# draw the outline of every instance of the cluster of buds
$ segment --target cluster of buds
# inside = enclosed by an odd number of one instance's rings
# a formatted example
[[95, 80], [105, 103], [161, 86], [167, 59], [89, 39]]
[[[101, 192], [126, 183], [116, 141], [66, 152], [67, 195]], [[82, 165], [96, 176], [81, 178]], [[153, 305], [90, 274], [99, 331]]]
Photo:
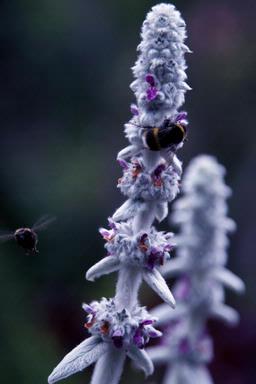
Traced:
[[170, 252], [173, 248], [174, 244], [172, 240], [173, 234], [160, 231], [158, 231], [152, 226], [147, 232], [143, 231], [136, 234], [133, 233], [130, 221], [126, 222], [115, 223], [113, 220], [109, 219], [110, 229], [101, 228], [100, 233], [106, 241], [105, 247], [108, 253], [108, 255], [119, 259], [119, 262], [128, 265], [128, 264], [153, 270], [154, 267], [163, 265], [165, 261], [170, 258]]
[[143, 112], [140, 116], [141, 123], [145, 126], [151, 125], [152, 119], [163, 120], [166, 115], [173, 115], [184, 101], [184, 91], [191, 89], [186, 83], [187, 76], [185, 72], [186, 66], [183, 53], [190, 52], [189, 48], [183, 43], [186, 36], [185, 22], [181, 17], [179, 12], [171, 4], [160, 4], [159, 6], [155, 6], [143, 24], [142, 33], [142, 41], [138, 48], [141, 53], [133, 68], [133, 72], [136, 80], [130, 85], [136, 96], [138, 104], [138, 109]]
[[173, 200], [179, 191], [179, 186], [180, 176], [174, 168], [173, 165], [168, 166], [167, 161], [162, 161], [152, 170], [145, 167], [142, 157], [131, 158], [131, 163], [120, 159], [119, 162], [123, 170], [123, 177], [118, 180], [118, 187], [125, 196], [132, 199], [151, 200], [155, 200], [167, 202]]
[[133, 345], [141, 349], [149, 342], [150, 338], [155, 338], [159, 337], [163, 334], [152, 326], [156, 321], [156, 319], [151, 317], [144, 307], [135, 306], [130, 313], [126, 308], [125, 308], [120, 311], [116, 307], [114, 299], [109, 299], [103, 298], [100, 302], [94, 301], [89, 305], [83, 303], [83, 308], [88, 314], [85, 327], [92, 335], [99, 335], [105, 342], [112, 342], [116, 348], [126, 348]]

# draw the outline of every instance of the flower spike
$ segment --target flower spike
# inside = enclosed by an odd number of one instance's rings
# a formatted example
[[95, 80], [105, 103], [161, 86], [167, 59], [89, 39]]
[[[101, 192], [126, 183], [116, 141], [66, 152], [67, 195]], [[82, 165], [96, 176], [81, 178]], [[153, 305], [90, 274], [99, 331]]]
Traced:
[[168, 203], [174, 200], [179, 192], [182, 166], [176, 154], [185, 142], [187, 120], [185, 112], [178, 112], [184, 101], [185, 92], [190, 88], [185, 84], [186, 76], [185, 53], [189, 51], [183, 42], [186, 36], [185, 23], [173, 5], [160, 3], [152, 8], [142, 26], [142, 40], [138, 48], [139, 54], [133, 70], [135, 81], [131, 84], [136, 100], [131, 106], [131, 119], [125, 126], [125, 135], [129, 142], [128, 146], [120, 151], [116, 157], [122, 170], [122, 177], [118, 179], [118, 188], [127, 200], [117, 209], [109, 220], [109, 228], [100, 228], [99, 232], [105, 241], [106, 256], [87, 271], [86, 278], [90, 281], [113, 272], [118, 272], [115, 296], [111, 299], [106, 298], [83, 305], [86, 314], [84, 328], [92, 335], [66, 356], [49, 377], [50, 384], [85, 368], [95, 362], [91, 384], [118, 384], [121, 377], [125, 360], [127, 356], [148, 376], [154, 372], [153, 363], [144, 348], [151, 339], [161, 337], [162, 333], [154, 327], [157, 319], [151, 316], [138, 302], [138, 292], [143, 279], [166, 302], [170, 309], [175, 307], [175, 300], [160, 271], [171, 256], [175, 244], [172, 233], [158, 231], [154, 225], [156, 221], [161, 222], [168, 214]]

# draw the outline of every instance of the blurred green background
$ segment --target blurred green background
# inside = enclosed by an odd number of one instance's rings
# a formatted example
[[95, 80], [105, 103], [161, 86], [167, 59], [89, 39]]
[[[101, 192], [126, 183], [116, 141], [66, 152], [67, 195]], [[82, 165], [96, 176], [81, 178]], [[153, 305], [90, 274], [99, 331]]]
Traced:
[[[31, 226], [42, 214], [49, 213], [57, 216], [57, 222], [40, 235], [40, 253], [34, 257], [27, 256], [13, 243], [0, 244], [0, 293], [1, 297], [0, 340], [1, 383], [24, 384], [46, 383], [47, 376], [63, 356], [86, 336], [83, 324], [85, 318], [80, 306], [82, 302], [114, 294], [115, 274], [91, 283], [84, 279], [85, 271], [104, 255], [103, 243], [98, 233], [98, 227], [106, 224], [106, 220], [124, 199], [116, 189], [116, 181], [121, 172], [115, 161], [116, 153], [127, 144], [123, 135], [123, 124], [130, 118], [129, 105], [134, 99], [129, 87], [132, 80], [130, 68], [135, 61], [141, 23], [150, 7], [157, 2], [142, 0], [15, 0], [0, 2], [0, 123], [1, 129], [0, 152], [0, 227], [13, 229], [25, 225]], [[187, 43], [194, 53], [187, 56], [189, 83], [194, 90], [187, 94], [185, 107], [189, 114], [190, 125], [189, 140], [179, 154], [185, 166], [193, 156], [202, 153], [214, 154], [228, 169], [227, 181], [234, 191], [230, 204], [230, 215], [238, 223], [238, 229], [231, 241], [229, 267], [246, 281], [247, 293], [242, 298], [228, 293], [227, 301], [241, 312], [241, 322], [238, 328], [228, 329], [221, 324], [209, 324], [214, 337], [216, 357], [210, 368], [217, 384], [252, 384], [256, 382], [255, 363], [256, 342], [255, 283], [255, 201], [256, 189], [255, 174], [256, 164], [255, 155], [256, 137], [255, 122], [256, 82], [256, 1], [228, 1], [192, 0], [174, 2], [187, 22], [188, 36]], [[122, 383], [143, 383], [143, 375], [135, 371], [127, 364]], [[142, 287], [141, 302], [151, 307], [160, 300], [149, 289]], [[66, 383], [89, 383], [90, 370], [72, 377]], [[155, 375], [147, 380], [147, 384], [160, 383], [163, 370], [159, 369]]]

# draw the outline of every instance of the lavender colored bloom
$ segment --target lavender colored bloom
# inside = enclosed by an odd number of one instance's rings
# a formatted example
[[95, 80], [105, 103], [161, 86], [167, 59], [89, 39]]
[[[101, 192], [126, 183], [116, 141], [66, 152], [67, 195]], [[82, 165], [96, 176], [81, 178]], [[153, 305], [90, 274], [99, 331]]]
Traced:
[[126, 167], [123, 167], [123, 177], [118, 180], [118, 187], [124, 195], [130, 198], [135, 199], [151, 200], [172, 201], [176, 196], [179, 191], [180, 176], [177, 172], [175, 167], [173, 164], [169, 165], [166, 161], [163, 160], [152, 169], [148, 169], [142, 157], [134, 158], [128, 163]]
[[83, 309], [89, 314], [86, 319], [85, 327], [92, 335], [100, 337], [104, 342], [113, 342], [114, 347], [121, 348], [123, 347], [128, 348], [133, 343], [140, 348], [145, 346], [145, 345], [154, 334], [154, 337], [158, 337], [162, 334], [151, 325], [156, 322], [156, 318], [151, 318], [144, 307], [135, 306], [131, 312], [126, 309], [118, 310], [114, 299], [108, 299], [104, 298], [99, 302], [95, 301], [90, 304], [90, 306], [84, 304]]
[[152, 87], [155, 86], [155, 80], [153, 75], [151, 74], [147, 74], [145, 78], [146, 82]]
[[[173, 222], [179, 225], [180, 233], [175, 238], [178, 246], [176, 259], [169, 261], [163, 268], [164, 276], [179, 276], [174, 287], [174, 293], [177, 303], [176, 315], [172, 313], [166, 305], [162, 305], [151, 311], [151, 315], [159, 317], [158, 323], [166, 326], [176, 320], [175, 327], [171, 326], [171, 332], [166, 334], [164, 346], [148, 349], [149, 354], [154, 361], [168, 363], [166, 376], [163, 383], [167, 384], [171, 382], [188, 384], [192, 383], [211, 384], [212, 380], [205, 365], [211, 361], [213, 356], [212, 341], [206, 330], [206, 323], [209, 318], [217, 318], [231, 325], [237, 324], [239, 317], [236, 311], [224, 303], [224, 287], [228, 287], [238, 292], [243, 292], [244, 286], [242, 280], [231, 272], [225, 267], [227, 260], [228, 233], [234, 230], [235, 226], [233, 221], [227, 217], [227, 206], [226, 199], [230, 196], [231, 192], [224, 182], [225, 169], [211, 156], [202, 155], [192, 160], [186, 171], [183, 182], [183, 189], [184, 195], [174, 205], [174, 211], [171, 217]], [[194, 373], [189, 369], [193, 363]]]
[[[142, 43], [138, 46], [140, 54], [133, 70], [136, 80], [130, 85], [136, 95], [142, 124], [152, 126], [161, 124], [166, 116], [173, 118], [177, 110], [184, 103], [184, 94], [189, 87], [185, 81], [187, 77], [185, 73], [186, 64], [184, 58], [184, 53], [189, 52], [188, 47], [183, 43], [186, 36], [185, 24], [179, 13], [172, 4], [160, 4], [152, 8], [152, 12], [148, 14], [147, 18], [143, 24], [142, 33]], [[151, 87], [155, 86], [158, 90], [158, 97], [154, 99], [148, 99], [147, 96], [148, 83]]]
[[170, 233], [162, 232], [158, 231], [152, 226], [149, 231], [138, 232], [135, 236], [131, 227], [130, 221], [126, 222], [114, 223], [115, 229], [108, 230], [103, 228], [100, 229], [100, 233], [106, 241], [105, 247], [109, 254], [119, 259], [120, 267], [123, 265], [129, 265], [152, 269], [156, 266], [163, 265], [165, 261], [169, 259], [170, 255], [169, 253], [174, 246], [172, 239], [173, 235]]
[[147, 376], [153, 373], [153, 364], [144, 348], [151, 338], [160, 337], [162, 333], [154, 328], [155, 319], [150, 316], [145, 309], [138, 304], [138, 291], [143, 280], [156, 292], [169, 307], [175, 308], [175, 300], [161, 272], [161, 267], [169, 257], [173, 247], [172, 234], [159, 231], [153, 226], [155, 220], [161, 221], [168, 215], [168, 203], [174, 199], [179, 191], [179, 183], [182, 171], [181, 163], [175, 153], [182, 145], [153, 152], [144, 144], [145, 127], [159, 127], [167, 119], [173, 121], [178, 114], [178, 110], [184, 102], [184, 95], [187, 89], [184, 54], [190, 50], [184, 45], [185, 34], [185, 24], [176, 8], [169, 4], [159, 4], [150, 11], [142, 27], [142, 41], [139, 47], [139, 57], [133, 69], [135, 81], [130, 85], [136, 96], [136, 104], [131, 106], [132, 118], [125, 126], [125, 135], [131, 144], [118, 153], [118, 161], [123, 170], [123, 176], [119, 181], [118, 186], [127, 199], [109, 220], [109, 229], [101, 228], [100, 232], [106, 242], [107, 256], [91, 267], [85, 275], [88, 280], [93, 281], [100, 276], [114, 272], [118, 273], [115, 297], [111, 299], [103, 299], [99, 302], [95, 301], [83, 307], [87, 313], [85, 327], [91, 335], [64, 358], [49, 377], [50, 384], [77, 372], [96, 362], [91, 384], [117, 384], [121, 376], [126, 356], [135, 361], [137, 366], [143, 370]]
[[150, 86], [147, 90], [146, 92], [147, 96], [147, 100], [150, 101], [154, 100], [157, 97], [158, 93], [157, 88], [153, 86]]
[[132, 114], [136, 116], [139, 114], [138, 108], [135, 104], [131, 104], [130, 109]]

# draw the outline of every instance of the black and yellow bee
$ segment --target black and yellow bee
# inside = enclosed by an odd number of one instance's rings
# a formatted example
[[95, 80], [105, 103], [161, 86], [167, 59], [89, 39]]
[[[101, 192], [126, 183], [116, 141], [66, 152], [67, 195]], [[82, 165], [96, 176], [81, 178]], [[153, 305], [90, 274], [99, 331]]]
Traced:
[[184, 141], [187, 135], [186, 125], [179, 121], [175, 122], [171, 122], [168, 120], [166, 120], [161, 128], [154, 127], [152, 128], [146, 128], [143, 135], [143, 139], [145, 146], [149, 149], [153, 151], [157, 151], [178, 145]]

